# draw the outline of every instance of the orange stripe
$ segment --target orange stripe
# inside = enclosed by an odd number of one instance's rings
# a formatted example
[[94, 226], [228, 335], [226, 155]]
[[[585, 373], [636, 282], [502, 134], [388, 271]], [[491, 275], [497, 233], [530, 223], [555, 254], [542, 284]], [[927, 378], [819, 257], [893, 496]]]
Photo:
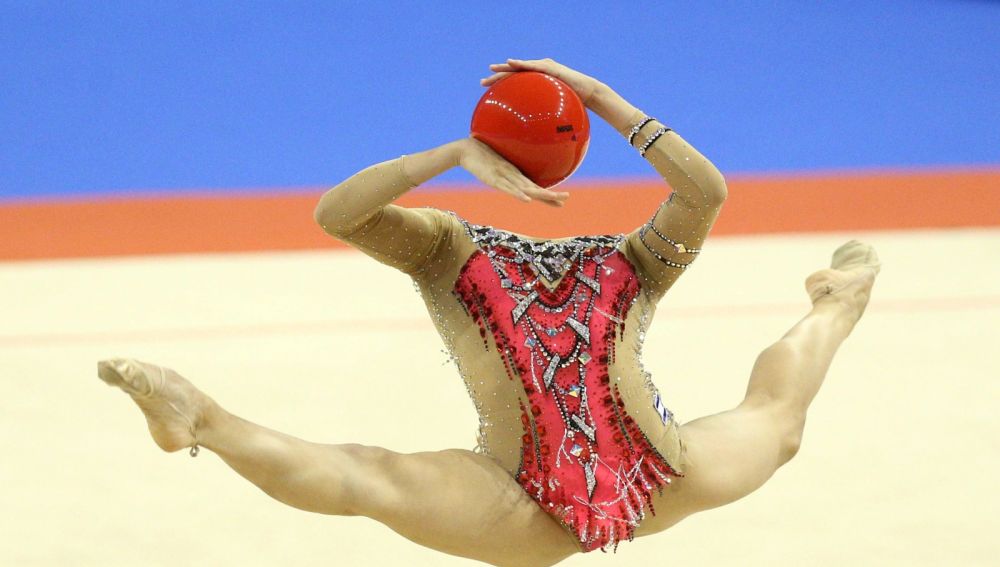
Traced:
[[[291, 194], [226, 196], [180, 196], [71, 202], [20, 203], [0, 205], [0, 260], [116, 256], [122, 255], [314, 249], [342, 246], [322, 233], [312, 220], [312, 210], [323, 189]], [[729, 179], [729, 198], [713, 234], [733, 234], [904, 229], [1000, 225], [1000, 169], [773, 177], [737, 177]], [[572, 183], [566, 186], [572, 195], [565, 208], [558, 210], [536, 204], [522, 204], [496, 191], [470, 190], [440, 186], [415, 190], [398, 201], [403, 206], [433, 206], [454, 211], [469, 220], [541, 237], [624, 232], [644, 222], [667, 194], [667, 188], [655, 179]]]

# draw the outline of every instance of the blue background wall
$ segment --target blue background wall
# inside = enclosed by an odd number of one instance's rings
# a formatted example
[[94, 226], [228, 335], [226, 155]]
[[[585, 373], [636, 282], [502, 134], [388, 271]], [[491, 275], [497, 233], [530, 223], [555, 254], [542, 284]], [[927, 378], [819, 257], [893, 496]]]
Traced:
[[[260, 188], [331, 184], [370, 163], [464, 136], [487, 64], [509, 57], [551, 57], [603, 79], [636, 104], [674, 126], [728, 173], [955, 165], [1000, 164], [1000, 1], [862, 0], [816, 3], [785, 0], [772, 2], [501, 2], [100, 2], [0, 2], [0, 199], [191, 189]], [[649, 175], [649, 170], [607, 126], [595, 124], [591, 150], [578, 177]], [[443, 177], [447, 180], [468, 179], [458, 170]]]

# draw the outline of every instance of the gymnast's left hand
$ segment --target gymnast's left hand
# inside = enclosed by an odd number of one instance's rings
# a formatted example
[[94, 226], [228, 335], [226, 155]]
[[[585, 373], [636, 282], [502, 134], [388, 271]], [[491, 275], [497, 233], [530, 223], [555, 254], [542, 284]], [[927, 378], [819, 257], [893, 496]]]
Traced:
[[493, 74], [481, 80], [482, 86], [488, 87], [511, 73], [525, 71], [535, 71], [544, 73], [557, 78], [569, 85], [576, 93], [587, 107], [601, 83], [594, 78], [570, 68], [551, 59], [547, 58], [538, 60], [529, 60], [507, 59], [506, 63], [492, 64], [488, 67]]

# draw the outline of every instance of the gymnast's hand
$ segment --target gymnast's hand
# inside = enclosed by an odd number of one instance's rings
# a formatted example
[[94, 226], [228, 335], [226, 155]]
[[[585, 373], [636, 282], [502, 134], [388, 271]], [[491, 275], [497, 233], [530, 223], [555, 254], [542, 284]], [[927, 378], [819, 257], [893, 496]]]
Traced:
[[589, 107], [595, 93], [600, 85], [599, 81], [548, 58], [539, 60], [526, 60], [508, 59], [506, 63], [492, 64], [488, 67], [494, 74], [480, 81], [483, 86], [488, 87], [504, 77], [514, 72], [525, 71], [535, 71], [544, 73], [557, 78], [568, 84], [576, 93], [584, 104]]
[[570, 194], [563, 192], [556, 192], [540, 187], [528, 179], [513, 165], [484, 143], [470, 137], [458, 142], [460, 149], [459, 164], [483, 183], [526, 202], [537, 200], [552, 206], [561, 207]]

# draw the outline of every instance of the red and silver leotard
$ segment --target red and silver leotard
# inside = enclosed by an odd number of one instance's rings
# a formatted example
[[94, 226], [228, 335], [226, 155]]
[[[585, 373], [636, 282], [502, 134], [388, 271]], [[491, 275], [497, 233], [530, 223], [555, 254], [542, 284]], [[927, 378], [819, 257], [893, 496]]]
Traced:
[[[495, 459], [545, 511], [570, 530], [585, 551], [616, 545], [620, 539], [630, 539], [651, 504], [651, 494], [670, 483], [671, 477], [681, 474], [684, 459], [677, 424], [639, 361], [643, 340], [657, 302], [689, 262], [707, 227], [662, 226], [657, 218], [671, 218], [670, 207], [685, 207], [683, 218], [714, 218], [714, 213], [690, 215], [695, 206], [669, 198], [648, 223], [626, 235], [541, 240], [467, 222], [456, 215], [431, 208], [407, 209], [384, 202], [409, 188], [397, 160], [366, 169], [344, 183], [362, 196], [352, 206], [363, 213], [346, 214], [344, 224], [324, 229], [379, 260], [411, 275], [456, 363], [480, 415], [479, 450]], [[657, 169], [677, 168], [679, 175], [666, 176], [678, 197], [685, 182], [694, 189], [715, 168], [672, 132], [647, 152]]]

